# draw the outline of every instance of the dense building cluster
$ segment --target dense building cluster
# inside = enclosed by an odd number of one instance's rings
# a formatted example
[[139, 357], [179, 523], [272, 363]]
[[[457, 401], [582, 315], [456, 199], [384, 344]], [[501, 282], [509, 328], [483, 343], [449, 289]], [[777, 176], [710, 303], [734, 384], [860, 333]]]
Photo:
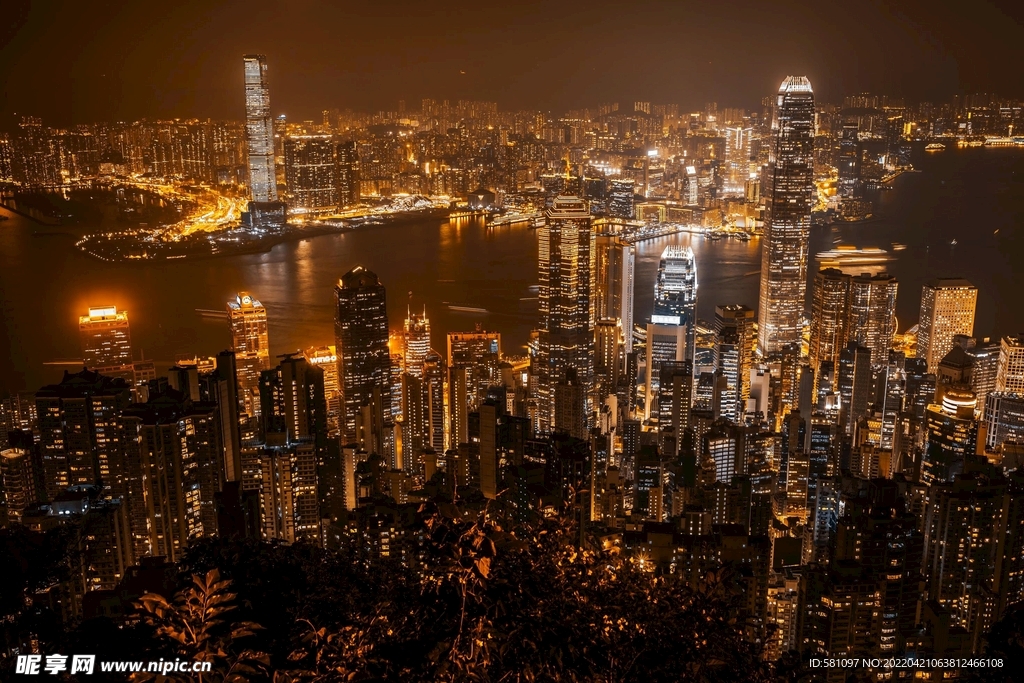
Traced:
[[[291, 206], [310, 210], [403, 191], [470, 196], [476, 187], [542, 214], [537, 234], [539, 318], [525, 357], [507, 353], [497, 330], [445, 330], [446, 348], [434, 349], [427, 309], [389, 321], [386, 286], [371, 269], [357, 264], [339, 278], [334, 293], [335, 339], [272, 360], [269, 351], [274, 324], [260, 300], [244, 291], [225, 306], [230, 347], [213, 357], [196, 356], [167, 369], [132, 360], [128, 314], [112, 306], [90, 309], [80, 320], [84, 369], [30, 394], [9, 396], [0, 416], [4, 524], [74, 528], [81, 551], [70, 575], [46, 596], [69, 617], [102, 613], [140, 562], [158, 555], [173, 563], [195, 540], [219, 534], [353, 549], [367, 563], [393, 559], [418, 569], [424, 541], [407, 522], [416, 505], [444, 493], [479, 511], [498, 500], [523, 518], [567, 514], [580, 521], [581, 542], [619, 549], [655, 572], [677, 572], [693, 581], [724, 566], [737, 574], [745, 601], [737, 626], [772, 659], [790, 651], [829, 657], [870, 657], [906, 653], [954, 658], [982, 651], [984, 635], [1024, 594], [1024, 338], [1008, 335], [997, 342], [973, 337], [977, 289], [963, 278], [936, 279], [923, 287], [915, 342], [895, 340], [896, 278], [833, 267], [807, 277], [809, 229], [822, 167], [837, 167], [841, 196], [857, 196], [866, 171], [860, 143], [883, 139], [872, 164], [893, 169], [907, 137], [996, 132], [1021, 116], [1017, 106], [978, 96], [949, 106], [912, 108], [869, 95], [849, 98], [842, 109], [816, 107], [808, 79], [791, 76], [761, 114], [710, 108], [693, 115], [639, 101], [627, 112], [612, 104], [555, 119], [534, 113], [502, 113], [488, 103], [423, 101], [421, 110], [364, 116], [327, 111], [321, 124], [274, 121], [284, 161], [283, 195]], [[624, 221], [660, 211], [705, 215], [744, 212], [765, 224], [759, 308], [717, 301], [713, 322], [697, 319], [698, 265], [691, 250], [670, 245], [660, 259], [652, 310], [634, 310], [634, 247], [623, 235]], [[249, 121], [248, 165], [270, 172], [269, 141], [260, 152], [252, 141], [269, 132]], [[146, 152], [128, 151], [133, 171], [157, 172]], [[262, 108], [266, 93], [247, 81], [247, 107]], [[253, 201], [274, 203], [276, 190], [252, 186]], [[24, 156], [28, 137], [3, 143]], [[253, 79], [265, 76], [265, 64], [255, 57]]]

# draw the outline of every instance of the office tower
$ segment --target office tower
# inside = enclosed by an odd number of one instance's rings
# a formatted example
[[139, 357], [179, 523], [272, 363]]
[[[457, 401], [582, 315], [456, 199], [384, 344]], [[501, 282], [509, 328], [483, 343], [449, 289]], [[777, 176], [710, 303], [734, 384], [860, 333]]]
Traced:
[[954, 337], [958, 335], [972, 336], [978, 290], [969, 281], [959, 278], [933, 280], [925, 285], [922, 291], [917, 340], [917, 357], [926, 360], [928, 372], [934, 372], [940, 361], [954, 345]]
[[609, 180], [608, 201], [608, 216], [630, 220], [634, 218], [634, 210], [635, 180], [626, 178], [618, 178]]
[[125, 496], [127, 478], [124, 450], [126, 438], [121, 429], [120, 417], [130, 403], [130, 390], [125, 380], [105, 376], [87, 369], [73, 374], [65, 371], [61, 383], [42, 387], [36, 394], [36, 405], [43, 480], [47, 497], [51, 500], [70, 486], [101, 484], [109, 488], [114, 496]]
[[307, 210], [321, 209], [334, 206], [338, 203], [337, 199], [336, 166], [334, 144], [332, 137], [328, 135], [289, 136], [284, 142], [285, 178], [288, 191], [290, 207]]
[[804, 311], [811, 210], [814, 199], [813, 150], [815, 111], [811, 83], [804, 77], [788, 77], [780, 86], [772, 127], [772, 137], [765, 193], [765, 214], [758, 316], [759, 328], [758, 346], [764, 354], [775, 352], [787, 344], [800, 343], [802, 332], [801, 318]]
[[126, 311], [117, 311], [116, 306], [89, 308], [88, 314], [79, 317], [79, 328], [84, 365], [89, 369], [122, 367], [132, 363], [131, 341], [128, 317]]
[[252, 202], [276, 202], [278, 198], [277, 193], [274, 160], [274, 136], [273, 123], [270, 111], [267, 77], [267, 64], [265, 55], [247, 55], [243, 57], [244, 68], [246, 117], [246, 141], [248, 150], [249, 188]]
[[984, 412], [986, 443], [986, 449], [993, 452], [998, 451], [1005, 443], [1024, 444], [1024, 394], [1005, 392], [991, 392], [987, 395]]
[[184, 393], [154, 382], [147, 402], [130, 406], [123, 414], [131, 523], [136, 556], [162, 555], [172, 562], [178, 561], [192, 540], [217, 534], [216, 495], [223, 489], [224, 475], [221, 424], [216, 405], [208, 402], [194, 402]]
[[340, 400], [340, 387], [338, 379], [338, 359], [335, 345], [318, 346], [305, 349], [304, 355], [308, 362], [322, 369], [324, 374], [324, 395], [327, 407], [327, 421], [328, 437], [337, 438], [340, 434], [340, 415], [341, 411]]
[[321, 530], [320, 507], [318, 497], [317, 454], [315, 445], [311, 442], [302, 442], [263, 447], [260, 451], [259, 459], [262, 535], [265, 540], [280, 540], [288, 543], [305, 542], [316, 545], [321, 544]]
[[948, 481], [964, 469], [965, 459], [977, 452], [978, 422], [975, 418], [977, 399], [973, 392], [966, 388], [953, 387], [943, 393], [940, 404], [930, 404], [926, 411], [927, 444], [921, 468], [921, 481], [928, 483]]
[[335, 161], [336, 165], [335, 174], [337, 200], [339, 207], [344, 208], [350, 207], [359, 203], [361, 195], [360, 190], [360, 165], [356, 142], [340, 142], [335, 149]]
[[697, 276], [695, 258], [691, 248], [671, 244], [662, 252], [655, 287], [654, 311], [650, 322], [661, 325], [685, 325], [687, 341], [684, 357], [692, 360], [694, 351], [694, 339], [696, 324]]
[[746, 402], [750, 392], [750, 370], [753, 364], [754, 324], [754, 311], [743, 304], [717, 305], [715, 322], [717, 370], [726, 378], [726, 393], [722, 401], [723, 416], [735, 422], [741, 422], [746, 411]]
[[836, 163], [838, 174], [838, 195], [844, 199], [851, 199], [860, 196], [861, 152], [859, 138], [859, 127], [857, 121], [848, 121], [843, 123], [839, 143], [838, 158]]
[[691, 165], [686, 167], [686, 174], [683, 183], [682, 201], [688, 206], [697, 206], [699, 201], [699, 182], [696, 167]]
[[234, 301], [226, 302], [231, 336], [231, 351], [235, 353], [235, 361], [237, 370], [239, 399], [243, 412], [250, 417], [257, 417], [260, 413], [259, 388], [259, 377], [261, 372], [270, 368], [267, 313], [262, 303], [247, 292], [239, 292]]
[[667, 361], [684, 361], [686, 345], [686, 327], [681, 325], [648, 323], [646, 333], [646, 380], [644, 414], [645, 419], [656, 413], [656, 401], [660, 388], [660, 378], [659, 374], [662, 364]]
[[389, 332], [386, 305], [386, 290], [375, 274], [358, 265], [341, 277], [335, 289], [336, 306], [335, 327], [339, 383], [342, 395], [342, 444], [346, 445], [357, 441], [356, 419], [362, 409], [371, 405], [374, 387], [380, 391], [382, 421], [390, 422], [392, 388], [390, 384], [391, 360], [388, 345]]
[[423, 365], [430, 351], [430, 324], [424, 308], [423, 314], [413, 314], [409, 311], [404, 323], [403, 346], [403, 360], [405, 372], [419, 378], [423, 377]]
[[1024, 393], [1024, 334], [1005, 336], [1001, 339], [995, 385], [995, 390], [1001, 392], [1007, 392]]
[[625, 354], [632, 352], [634, 316], [635, 247], [616, 236], [599, 234], [596, 238], [595, 265], [595, 316], [596, 320], [615, 319], [620, 320]]
[[840, 423], [848, 435], [852, 434], [857, 421], [866, 413], [873, 393], [872, 388], [871, 354], [869, 349], [854, 342], [849, 342], [840, 354], [838, 376], [838, 392], [841, 398]]
[[557, 196], [547, 211], [545, 224], [538, 230], [539, 300], [540, 317], [538, 347], [540, 430], [547, 431], [562, 427], [555, 420], [555, 387], [566, 381], [570, 370], [575, 372], [575, 381], [584, 394], [584, 421], [589, 425], [594, 377], [594, 313], [592, 284], [595, 244], [588, 207], [584, 201], [575, 196]]
[[873, 276], [866, 274], [851, 278], [848, 332], [848, 341], [852, 340], [870, 349], [872, 362], [875, 366], [887, 363], [894, 333], [897, 286], [896, 278], [884, 273]]
[[833, 367], [838, 367], [839, 355], [848, 341], [848, 331], [851, 277], [836, 268], [827, 268], [818, 271], [815, 275], [812, 289], [811, 322], [809, 350], [810, 365], [813, 371], [820, 375], [820, 365], [825, 362], [831, 363]]

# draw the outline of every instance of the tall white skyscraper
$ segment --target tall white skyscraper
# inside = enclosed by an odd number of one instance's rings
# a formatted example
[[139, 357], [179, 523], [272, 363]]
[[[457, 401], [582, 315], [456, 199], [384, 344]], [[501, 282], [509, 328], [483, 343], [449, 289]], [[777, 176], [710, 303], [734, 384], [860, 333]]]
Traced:
[[274, 142], [273, 123], [270, 111], [267, 77], [267, 64], [265, 55], [245, 55], [244, 61], [245, 96], [246, 112], [246, 140], [248, 149], [249, 186], [253, 202], [274, 202], [278, 200], [276, 185], [274, 162]]
[[805, 308], [807, 262], [812, 209], [814, 197], [813, 148], [815, 111], [812, 87], [807, 77], [790, 76], [782, 84], [779, 90], [773, 123], [765, 201], [766, 212], [762, 256], [758, 319], [759, 327], [758, 346], [763, 353], [774, 353], [789, 344], [801, 342], [801, 318]]
[[694, 336], [696, 323], [697, 275], [695, 257], [691, 248], [677, 245], [669, 245], [662, 253], [655, 285], [655, 294], [654, 309], [651, 322], [660, 325], [683, 325], [687, 328], [684, 358], [693, 359]]

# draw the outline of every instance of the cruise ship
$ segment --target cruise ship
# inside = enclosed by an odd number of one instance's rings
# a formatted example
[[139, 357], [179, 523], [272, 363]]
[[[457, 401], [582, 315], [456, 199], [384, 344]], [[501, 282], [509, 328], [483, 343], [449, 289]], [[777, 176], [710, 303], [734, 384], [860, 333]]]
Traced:
[[875, 247], [859, 248], [852, 245], [837, 245], [835, 248], [817, 253], [816, 258], [822, 268], [826, 267], [847, 268], [854, 266], [877, 266], [888, 262], [894, 259], [891, 253], [883, 249]]
[[942, 151], [946, 149], [945, 145], [941, 143], [931, 143], [925, 146], [925, 151], [931, 152]]

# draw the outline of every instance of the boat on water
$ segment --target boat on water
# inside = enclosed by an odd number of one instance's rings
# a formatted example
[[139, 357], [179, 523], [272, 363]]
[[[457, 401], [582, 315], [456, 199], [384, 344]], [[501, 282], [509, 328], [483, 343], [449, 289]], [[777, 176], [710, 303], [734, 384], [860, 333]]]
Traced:
[[865, 266], [880, 265], [893, 260], [893, 256], [886, 250], [875, 247], [858, 248], [852, 245], [837, 245], [835, 248], [817, 253], [816, 257], [821, 267], [835, 267], [840, 268], [854, 266]]
[[925, 146], [925, 151], [933, 152], [942, 151], [946, 149], [945, 145], [941, 143], [930, 143]]
[[891, 248], [895, 251], [901, 251], [906, 250], [907, 246], [906, 244], [898, 243], [893, 243]]

